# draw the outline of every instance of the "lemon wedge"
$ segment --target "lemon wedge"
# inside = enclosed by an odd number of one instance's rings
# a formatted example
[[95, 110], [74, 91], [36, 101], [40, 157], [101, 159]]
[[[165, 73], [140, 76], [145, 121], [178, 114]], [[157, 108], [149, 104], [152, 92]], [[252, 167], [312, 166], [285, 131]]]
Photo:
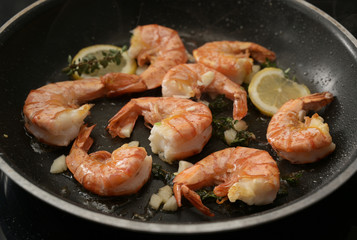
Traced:
[[[78, 72], [74, 72], [72, 76], [74, 79], [89, 78], [102, 76], [108, 73], [115, 72], [119, 72], [131, 74], [135, 73], [137, 66], [135, 59], [130, 58], [126, 50], [121, 55], [121, 60], [119, 65], [114, 62], [109, 62], [106, 68], [99, 64], [99, 68], [91, 73], [83, 73], [79, 76]], [[88, 47], [82, 49], [73, 57], [72, 64], [77, 64], [81, 62], [85, 59], [95, 58], [99, 60], [105, 57], [103, 53], [107, 55], [116, 51], [120, 51], [123, 49], [119, 47], [114, 45], [101, 44], [96, 45], [92, 45]]]
[[304, 85], [291, 80], [285, 77], [284, 72], [278, 68], [271, 68], [265, 68], [256, 73], [253, 77], [249, 85], [248, 90], [249, 96], [253, 104], [264, 114], [268, 116], [274, 115], [282, 105], [286, 102], [291, 99], [295, 99], [300, 97], [305, 96], [310, 94], [310, 90]]

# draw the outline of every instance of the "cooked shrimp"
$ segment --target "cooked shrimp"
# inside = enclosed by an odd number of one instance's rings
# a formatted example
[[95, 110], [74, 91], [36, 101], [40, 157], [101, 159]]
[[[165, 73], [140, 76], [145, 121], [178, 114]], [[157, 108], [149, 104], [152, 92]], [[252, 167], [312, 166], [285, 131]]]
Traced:
[[103, 78], [92, 78], [90, 79], [84, 79], [73, 81], [67, 81], [51, 83], [34, 90], [30, 91], [23, 108], [26, 129], [42, 142], [52, 145], [61, 146], [66, 146], [77, 136], [80, 129], [94, 104], [89, 104], [86, 102], [99, 98], [111, 95], [115, 92], [114, 88], [119, 84], [123, 84], [122, 79], [114, 79], [111, 81], [104, 81]]
[[[334, 151], [335, 145], [329, 132], [328, 124], [324, 122], [323, 118], [316, 113], [311, 117], [304, 117], [307, 111], [312, 110], [317, 111], [328, 104], [333, 101], [333, 95], [327, 92], [313, 94], [293, 100], [291, 100], [284, 104], [272, 118], [269, 124], [267, 132], [267, 137], [268, 141], [279, 156], [295, 164], [312, 163], [326, 156]], [[306, 120], [303, 122], [303, 118]]]
[[89, 154], [87, 153], [93, 143], [93, 139], [89, 136], [95, 125], [89, 127], [83, 125], [76, 140], [74, 142], [71, 150], [69, 154], [66, 158], [66, 163], [69, 169], [73, 174], [76, 180], [83, 185], [83, 187], [92, 192], [104, 196], [114, 196], [134, 194], [139, 191], [148, 180], [151, 174], [152, 160], [151, 156], [147, 156], [146, 150], [141, 147], [133, 147], [125, 144], [111, 153], [104, 151], [99, 151]]
[[150, 63], [149, 67], [144, 72], [139, 75], [128, 74], [124, 73], [111, 73], [104, 76], [104, 80], [109, 82], [115, 79], [121, 79], [125, 82], [122, 84], [117, 80], [117, 85], [110, 94], [115, 95], [131, 92], [139, 92], [159, 87], [160, 86], [164, 76], [169, 69], [179, 64], [187, 62], [187, 55], [186, 50], [178, 34], [175, 30], [155, 24], [150, 25], [138, 26], [133, 31], [133, 35], [131, 39], [131, 44], [128, 53], [131, 58], [136, 58], [139, 66], [143, 66], [148, 63]]
[[234, 119], [239, 120], [243, 118], [247, 113], [247, 94], [244, 89], [221, 73], [213, 69], [198, 63], [199, 64], [182, 64], [174, 67], [168, 71], [164, 78], [162, 85], [162, 92], [163, 96], [183, 96], [187, 98], [190, 98], [195, 96], [199, 98], [203, 92], [216, 93], [223, 94], [234, 102], [233, 115]]
[[81, 106], [79, 105], [97, 98], [105, 96], [107, 91], [105, 86], [100, 79], [83, 79], [85, 80], [67, 81], [48, 84], [30, 92], [25, 102], [23, 109], [25, 120], [25, 126], [29, 132], [41, 141], [51, 145], [66, 146], [78, 135], [79, 130], [83, 123], [83, 121], [88, 114], [93, 104], [85, 104]]
[[250, 42], [230, 41], [216, 41], [207, 43], [197, 49], [193, 50], [193, 55], [196, 61], [212, 68], [222, 73], [228, 77], [233, 81], [241, 84], [244, 80], [252, 71], [253, 63], [253, 59], [261, 63], [265, 62], [267, 58], [270, 62], [275, 60], [275, 53], [258, 44]]
[[179, 173], [173, 180], [174, 184], [173, 189], [178, 206], [182, 206], [181, 200], [182, 195], [187, 199], [199, 210], [206, 215], [210, 216], [214, 215], [202, 202], [199, 196], [194, 190], [208, 186], [217, 185], [214, 189], [214, 194], [220, 197], [228, 197], [230, 202], [234, 202], [240, 200], [250, 205], [265, 205], [273, 202], [276, 196], [280, 186], [279, 170], [276, 163], [269, 153], [265, 151], [252, 148], [240, 147], [235, 148], [227, 148], [213, 153], [195, 164], [191, 167]]
[[153, 125], [149, 139], [152, 152], [158, 154], [161, 159], [170, 163], [177, 159], [182, 159], [193, 155], [199, 153], [211, 137], [212, 129], [211, 124], [212, 120], [212, 116], [208, 107], [204, 104], [195, 102], [191, 100], [169, 97], [144, 97], [142, 98], [133, 99], [122, 108], [109, 122], [107, 128], [112, 137], [118, 136], [122, 138], [130, 137], [131, 132], [132, 132], [136, 121], [139, 115], [143, 115], [145, 122]]

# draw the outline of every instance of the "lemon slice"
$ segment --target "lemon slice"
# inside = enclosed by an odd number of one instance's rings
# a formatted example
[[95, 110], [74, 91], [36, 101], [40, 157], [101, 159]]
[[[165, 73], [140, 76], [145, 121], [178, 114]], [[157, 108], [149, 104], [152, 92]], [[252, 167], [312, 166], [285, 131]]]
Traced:
[[[76, 71], [72, 76], [74, 79], [89, 78], [102, 76], [108, 73], [113, 72], [119, 72], [131, 74], [135, 73], [137, 66], [135, 60], [129, 57], [127, 51], [124, 51], [121, 56], [121, 60], [119, 65], [113, 62], [109, 62], [106, 67], [99, 65], [100, 69], [88, 74], [83, 72], [80, 76]], [[90, 57], [94, 57], [99, 60], [104, 58], [103, 52], [107, 54], [111, 51], [121, 51], [121, 48], [117, 46], [111, 45], [101, 44], [94, 45], [81, 49], [73, 58], [72, 63], [77, 64], [83, 61], [83, 59]]]
[[249, 85], [248, 90], [249, 96], [253, 104], [264, 114], [270, 116], [274, 115], [282, 105], [290, 99], [294, 99], [311, 94], [309, 90], [305, 85], [296, 83], [296, 82], [286, 78], [283, 71], [278, 68], [265, 68], [254, 75]]

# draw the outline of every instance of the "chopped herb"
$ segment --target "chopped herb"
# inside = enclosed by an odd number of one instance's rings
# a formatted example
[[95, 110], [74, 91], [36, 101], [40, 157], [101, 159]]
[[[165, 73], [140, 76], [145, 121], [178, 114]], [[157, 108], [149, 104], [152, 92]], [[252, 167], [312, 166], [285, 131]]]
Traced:
[[233, 128], [232, 121], [234, 120], [230, 117], [221, 117], [217, 118], [213, 117], [212, 123], [213, 129], [214, 129], [216, 134], [221, 137], [224, 137], [224, 131], [228, 130], [232, 128]]
[[305, 171], [304, 170], [300, 170], [300, 171], [293, 172], [287, 175], [282, 177], [282, 180], [285, 180], [288, 184], [292, 185], [296, 185], [298, 182], [300, 178], [301, 178]]
[[152, 174], [154, 178], [161, 180], [166, 184], [172, 186], [173, 184], [173, 180], [175, 176], [174, 173], [169, 172], [163, 169], [161, 165], [153, 163], [152, 166]]
[[[266, 60], [265, 62], [261, 64], [261, 65], [262, 70], [264, 68], [271, 67], [278, 68], [276, 62], [273, 62], [267, 59]], [[297, 81], [296, 76], [297, 75], [290, 76], [291, 70], [290, 66], [289, 68], [288, 68], [284, 70], [283, 71], [285, 78], [289, 79], [293, 81]]]
[[291, 69], [292, 68], [288, 68], [284, 70], [283, 70], [285, 78], [289, 79], [296, 82], [297, 80], [296, 75], [291, 76], [293, 77], [290, 76], [291, 72], [290, 73]]
[[269, 59], [265, 59], [267, 60], [263, 63], [261, 65], [262, 68], [273, 67], [277, 67], [277, 65], [275, 61], [270, 61]]
[[280, 181], [280, 188], [278, 192], [278, 195], [287, 195], [288, 193], [289, 186], [294, 186], [298, 184], [299, 180], [302, 176], [304, 174], [305, 170], [301, 170], [299, 171], [293, 172], [287, 175], [283, 176], [281, 176]]
[[[220, 138], [226, 143], [230, 146], [248, 146], [251, 140], [255, 139], [255, 135], [253, 133], [246, 130], [238, 131], [234, 130], [234, 129], [233, 125], [234, 121], [231, 117], [224, 117], [216, 118], [214, 117], [212, 121], [213, 131], [214, 129], [214, 134]], [[227, 143], [224, 132], [231, 129], [232, 129], [237, 132], [235, 139], [229, 143]]]
[[289, 68], [288, 68], [283, 71], [285, 76], [287, 76], [289, 73], [291, 69]]
[[114, 63], [118, 65], [120, 65], [122, 57], [122, 53], [127, 50], [127, 46], [123, 46], [121, 50], [118, 50], [112, 49], [108, 51], [102, 51], [102, 55], [103, 57], [98, 59], [97, 57], [92, 54], [89, 54], [82, 58], [83, 59], [78, 59], [78, 63], [72, 63], [73, 59], [71, 55], [69, 55], [67, 60], [68, 62], [68, 66], [62, 69], [62, 73], [63, 72], [70, 76], [71, 75], [75, 73], [77, 73], [80, 77], [83, 73], [88, 74], [90, 74], [101, 68], [105, 68], [107, 67], [109, 63]]
[[211, 199], [218, 200], [222, 200], [222, 197], [220, 197], [214, 194], [213, 189], [207, 188], [202, 188], [204, 189], [200, 189], [195, 192], [200, 196], [200, 197], [202, 201], [206, 201]]
[[242, 131], [237, 131], [237, 135], [235, 139], [228, 145], [232, 146], [248, 146], [251, 140], [255, 138], [255, 135], [248, 131], [244, 130]]
[[209, 107], [213, 114], [218, 114], [224, 111], [229, 109], [229, 108], [232, 104], [230, 100], [225, 97], [225, 95], [218, 95], [213, 101], [209, 103]]

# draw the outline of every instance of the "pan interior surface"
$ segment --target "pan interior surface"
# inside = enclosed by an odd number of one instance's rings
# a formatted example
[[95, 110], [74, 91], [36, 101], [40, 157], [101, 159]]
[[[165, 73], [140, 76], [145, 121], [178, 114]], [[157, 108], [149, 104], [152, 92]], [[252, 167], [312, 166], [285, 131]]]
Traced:
[[[357, 53], [355, 43], [337, 26], [307, 4], [297, 1], [149, 1], [140, 0], [126, 1], [106, 1], [105, 4], [94, 1], [56, 1], [52, 0], [36, 5], [10, 23], [0, 34], [0, 71], [1, 107], [0, 166], [4, 172], [29, 191], [53, 205], [74, 214], [109, 225], [144, 231], [167, 232], [207, 232], [241, 228], [273, 220], [301, 209], [315, 202], [333, 191], [351, 176], [357, 170], [356, 157], [357, 137], [355, 133], [357, 114], [357, 107], [355, 94], [357, 70]], [[149, 198], [165, 183], [153, 178], [136, 194], [128, 197], [99, 197], [86, 191], [73, 177], [69, 171], [56, 175], [50, 174], [49, 169], [54, 159], [63, 154], [68, 155], [70, 147], [60, 148], [47, 146], [40, 143], [25, 131], [22, 110], [23, 104], [29, 92], [47, 83], [67, 80], [67, 76], [60, 70], [67, 65], [67, 56], [88, 45], [101, 44], [128, 45], [132, 30], [135, 26], [156, 23], [177, 30], [189, 52], [207, 42], [219, 40], [235, 40], [256, 42], [274, 51], [277, 55], [277, 65], [283, 69], [291, 69], [290, 73], [300, 82], [308, 86], [311, 92], [330, 91], [335, 97], [334, 101], [319, 113], [329, 125], [332, 137], [337, 146], [333, 154], [317, 163], [305, 165], [292, 165], [287, 161], [279, 160], [266, 141], [265, 134], [269, 119], [260, 114], [251, 103], [246, 120], [259, 141], [248, 145], [269, 151], [277, 161], [282, 175], [300, 171], [304, 172], [297, 185], [287, 188], [287, 194], [281, 194], [271, 205], [251, 207], [240, 203], [219, 206], [214, 201], [206, 205], [216, 213], [214, 218], [205, 217], [187, 203], [177, 213], [154, 212], [148, 208]], [[94, 144], [90, 151], [104, 150], [111, 151], [130, 140], [139, 140], [141, 145], [152, 155], [155, 163], [162, 165], [164, 169], [173, 172], [177, 171], [177, 164], [170, 165], [162, 162], [150, 149], [148, 137], [151, 131], [144, 126], [144, 120], [139, 118], [130, 139], [112, 139], [105, 129], [108, 120], [133, 97], [150, 96], [160, 96], [161, 88], [141, 93], [93, 101], [95, 106], [86, 121], [89, 125], [98, 124], [92, 134]], [[219, 139], [211, 139], [202, 152], [188, 160], [195, 162], [213, 152], [226, 147]]]

